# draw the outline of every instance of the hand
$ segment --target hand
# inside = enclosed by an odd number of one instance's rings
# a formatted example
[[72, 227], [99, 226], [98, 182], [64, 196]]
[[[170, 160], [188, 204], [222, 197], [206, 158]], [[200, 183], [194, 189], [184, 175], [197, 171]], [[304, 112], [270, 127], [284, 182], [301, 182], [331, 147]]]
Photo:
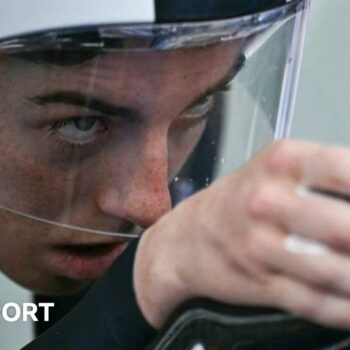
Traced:
[[[148, 321], [156, 327], [160, 327], [175, 308], [185, 300], [195, 297], [206, 297], [228, 303], [279, 307], [321, 323], [332, 326], [350, 328], [350, 206], [344, 201], [319, 194], [300, 195], [296, 189], [300, 183], [313, 188], [350, 194], [350, 150], [345, 148], [328, 147], [310, 143], [288, 140], [275, 143], [257, 155], [245, 166], [183, 202], [147, 230], [141, 240], [136, 256], [134, 268], [134, 285], [140, 307]], [[305, 237], [324, 243], [330, 248], [324, 256], [296, 254], [284, 249], [284, 240], [290, 232], [297, 232]]]

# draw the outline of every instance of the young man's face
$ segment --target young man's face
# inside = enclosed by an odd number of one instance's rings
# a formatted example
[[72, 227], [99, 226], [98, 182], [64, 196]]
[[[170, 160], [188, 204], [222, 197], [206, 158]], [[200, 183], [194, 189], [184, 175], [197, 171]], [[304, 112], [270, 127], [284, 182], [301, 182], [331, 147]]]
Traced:
[[[149, 226], [170, 209], [168, 184], [178, 172], [198, 141], [206, 125], [206, 118], [213, 102], [212, 96], [234, 69], [240, 53], [238, 45], [230, 43], [203, 48], [143, 53], [111, 53], [100, 55], [82, 64], [63, 66], [33, 62], [13, 57], [0, 56], [0, 206], [42, 219], [91, 229], [115, 232], [134, 233]], [[0, 268], [18, 283], [39, 293], [61, 294], [77, 290], [100, 275], [122, 251], [125, 240], [106, 235], [99, 235], [53, 225], [0, 209]]]

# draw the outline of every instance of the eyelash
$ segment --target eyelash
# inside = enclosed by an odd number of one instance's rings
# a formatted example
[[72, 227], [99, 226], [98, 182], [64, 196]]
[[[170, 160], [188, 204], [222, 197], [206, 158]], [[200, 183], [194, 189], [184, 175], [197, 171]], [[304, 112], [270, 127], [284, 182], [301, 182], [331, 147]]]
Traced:
[[57, 120], [53, 121], [49, 126], [49, 136], [53, 138], [60, 148], [65, 151], [80, 151], [84, 150], [88, 151], [91, 149], [93, 149], [98, 142], [98, 138], [95, 138], [94, 140], [86, 142], [73, 142], [65, 139], [59, 136], [57, 131], [58, 129], [67, 125], [77, 119], [92, 118], [96, 119], [103, 127], [104, 131], [108, 131], [108, 127], [106, 118], [99, 116], [77, 116], [73, 117]]
[[[205, 104], [206, 100], [210, 99], [209, 100], [209, 105], [207, 106], [207, 110], [201, 115], [199, 117], [193, 118], [188, 118], [191, 124], [190, 126], [194, 127], [199, 124], [200, 124], [208, 119], [210, 115], [211, 110], [212, 111], [215, 104], [215, 96], [210, 94], [209, 94], [204, 97], [198, 103], [198, 104], [200, 108], [202, 103], [206, 108]], [[194, 106], [191, 108], [194, 109], [198, 107]], [[190, 111], [189, 114], [191, 114]]]
[[204, 101], [209, 98], [212, 98], [211, 104], [207, 111], [200, 117], [196, 118], [196, 122], [194, 124], [192, 120], [192, 126], [195, 126], [207, 120], [210, 116], [210, 114], [214, 107], [216, 102], [216, 98], [218, 94], [228, 92], [232, 90], [232, 81], [231, 81], [219, 88], [217, 92], [213, 93], [209, 93], [203, 97], [202, 96], [201, 101]]
[[58, 128], [66, 125], [71, 122], [72, 122], [77, 119], [88, 119], [90, 118], [95, 119], [104, 124], [106, 124], [106, 120], [103, 117], [99, 116], [90, 115], [88, 116], [76, 116], [53, 121], [50, 126], [52, 128]]
[[207, 122], [210, 116], [211, 108], [210, 110], [202, 116], [194, 119], [190, 118], [184, 118], [181, 122], [181, 128], [190, 130], [202, 124], [203, 123]]

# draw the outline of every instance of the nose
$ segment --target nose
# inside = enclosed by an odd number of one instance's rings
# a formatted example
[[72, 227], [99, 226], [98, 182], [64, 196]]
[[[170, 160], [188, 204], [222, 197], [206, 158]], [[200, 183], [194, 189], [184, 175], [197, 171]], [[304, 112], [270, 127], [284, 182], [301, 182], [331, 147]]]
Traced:
[[142, 142], [139, 147], [135, 146], [129, 147], [128, 152], [122, 158], [113, 156], [104, 162], [104, 184], [100, 188], [97, 198], [97, 203], [100, 210], [105, 214], [124, 220], [131, 222], [143, 228], [147, 228], [157, 221], [161, 216], [170, 210], [171, 204], [168, 186], [168, 164], [167, 147], [164, 143], [156, 145], [153, 141], [149, 146]]

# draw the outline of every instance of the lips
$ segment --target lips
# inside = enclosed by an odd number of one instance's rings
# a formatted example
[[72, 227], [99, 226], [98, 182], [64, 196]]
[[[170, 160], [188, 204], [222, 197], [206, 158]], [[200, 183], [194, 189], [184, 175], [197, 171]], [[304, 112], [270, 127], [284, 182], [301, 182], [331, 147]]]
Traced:
[[121, 255], [128, 244], [124, 242], [120, 242], [116, 243], [86, 244], [63, 245], [57, 246], [50, 251], [49, 258], [49, 264], [51, 267], [58, 275], [79, 281], [88, 280], [93, 280], [99, 277], [112, 263], [117, 257]]

